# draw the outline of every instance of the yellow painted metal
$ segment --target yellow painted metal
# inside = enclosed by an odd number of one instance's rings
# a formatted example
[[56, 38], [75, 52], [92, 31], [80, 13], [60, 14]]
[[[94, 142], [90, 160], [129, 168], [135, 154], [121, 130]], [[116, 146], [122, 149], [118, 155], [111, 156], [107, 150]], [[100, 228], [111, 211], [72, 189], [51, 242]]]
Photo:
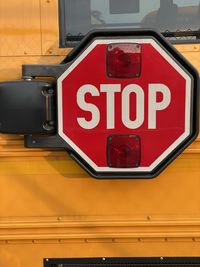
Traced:
[[[152, 180], [130, 180], [98, 181], [88, 176], [74, 161], [69, 158], [64, 150], [32, 149], [24, 149], [22, 136], [0, 135], [0, 266], [6, 267], [15, 266], [19, 267], [30, 266], [38, 267], [42, 265], [42, 259], [50, 257], [86, 257], [167, 256], [200, 256], [200, 138], [181, 155], [158, 177]], [[58, 31], [57, 0], [8, 0], [0, 2], [0, 81], [7, 80], [19, 79], [21, 75], [21, 65], [25, 63], [59, 63], [70, 49], [58, 49]], [[195, 43], [190, 45], [177, 45], [176, 47], [200, 72], [200, 45]]]
[[10, 0], [8, 1], [0, 1], [0, 56], [10, 56], [33, 55], [41, 55], [41, 32], [40, 9], [40, 0], [28, 0], [30, 1], [22, 0]]

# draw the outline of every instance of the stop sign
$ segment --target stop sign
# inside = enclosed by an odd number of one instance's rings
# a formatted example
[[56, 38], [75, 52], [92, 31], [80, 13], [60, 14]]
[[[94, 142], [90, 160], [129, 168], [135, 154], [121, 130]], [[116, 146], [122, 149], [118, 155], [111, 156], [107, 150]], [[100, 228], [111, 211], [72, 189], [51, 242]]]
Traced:
[[77, 48], [69, 56], [69, 66], [58, 80], [58, 122], [59, 134], [70, 148], [70, 154], [92, 175], [99, 178], [138, 177], [144, 177], [148, 178], [156, 176], [162, 170], [189, 144], [194, 140], [198, 132], [198, 78], [195, 70], [158, 34], [154, 32], [139, 32], [131, 33], [125, 32], [98, 32], [89, 34]]

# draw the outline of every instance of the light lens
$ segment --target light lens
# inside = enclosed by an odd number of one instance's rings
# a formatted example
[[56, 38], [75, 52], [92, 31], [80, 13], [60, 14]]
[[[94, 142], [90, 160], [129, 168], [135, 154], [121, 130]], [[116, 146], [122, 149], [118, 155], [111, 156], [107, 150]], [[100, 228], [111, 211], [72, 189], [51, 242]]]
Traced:
[[139, 44], [109, 44], [107, 48], [107, 73], [108, 77], [113, 78], [131, 78], [140, 77], [141, 73], [141, 45]]
[[140, 166], [141, 150], [141, 146], [140, 137], [136, 135], [112, 135], [108, 137], [107, 144], [107, 158], [108, 166], [114, 168], [136, 168]]

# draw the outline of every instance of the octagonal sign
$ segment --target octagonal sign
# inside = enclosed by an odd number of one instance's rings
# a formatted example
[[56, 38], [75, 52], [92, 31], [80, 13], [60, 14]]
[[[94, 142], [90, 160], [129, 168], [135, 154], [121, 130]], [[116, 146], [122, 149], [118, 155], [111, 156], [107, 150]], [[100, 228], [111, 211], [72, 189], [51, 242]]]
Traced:
[[150, 178], [155, 176], [159, 173], [190, 143], [194, 140], [198, 132], [198, 78], [195, 71], [159, 34], [152, 32], [141, 32], [131, 33], [131, 37], [127, 32], [104, 34], [100, 32], [87, 36], [80, 46], [71, 55], [69, 66], [58, 80], [58, 122], [59, 134], [67, 143], [71, 155], [93, 176], [101, 178]]

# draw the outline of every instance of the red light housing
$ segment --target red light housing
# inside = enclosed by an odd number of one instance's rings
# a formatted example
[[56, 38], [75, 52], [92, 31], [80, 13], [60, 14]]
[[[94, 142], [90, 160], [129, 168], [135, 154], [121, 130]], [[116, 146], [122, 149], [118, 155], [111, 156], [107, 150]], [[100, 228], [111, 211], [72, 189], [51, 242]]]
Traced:
[[140, 137], [136, 135], [112, 135], [108, 137], [107, 144], [107, 158], [108, 166], [114, 168], [136, 168], [140, 166], [141, 152], [141, 146]]
[[109, 44], [107, 48], [107, 73], [108, 77], [113, 78], [133, 78], [140, 77], [141, 73], [141, 63], [142, 59], [141, 54], [141, 45], [139, 44]]

